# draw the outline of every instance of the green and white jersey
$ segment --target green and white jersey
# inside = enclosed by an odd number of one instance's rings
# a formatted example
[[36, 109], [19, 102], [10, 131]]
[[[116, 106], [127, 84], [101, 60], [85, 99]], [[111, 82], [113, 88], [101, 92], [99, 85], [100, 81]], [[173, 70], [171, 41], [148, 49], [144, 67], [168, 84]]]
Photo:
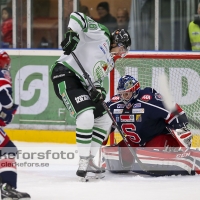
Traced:
[[[82, 13], [78, 12], [75, 12], [70, 15], [70, 19], [68, 27], [69, 27], [74, 31], [78, 33], [80, 40], [74, 52], [87, 73], [89, 74], [92, 81], [95, 85], [99, 85], [102, 81], [114, 67], [114, 62], [112, 57], [110, 53], [110, 33], [108, 29], [104, 26], [96, 22], [89, 17]], [[75, 72], [77, 76], [81, 79], [83, 86], [88, 86], [89, 85], [87, 81], [83, 76], [83, 74], [81, 70], [72, 56], [73, 55], [63, 55], [56, 61], [63, 64], [71, 70]]]

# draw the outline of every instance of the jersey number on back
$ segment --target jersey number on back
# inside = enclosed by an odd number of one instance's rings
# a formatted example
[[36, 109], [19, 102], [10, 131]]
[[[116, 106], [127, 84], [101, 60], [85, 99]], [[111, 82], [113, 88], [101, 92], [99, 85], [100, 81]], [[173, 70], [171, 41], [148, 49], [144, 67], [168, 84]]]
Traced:
[[141, 139], [138, 134], [133, 131], [136, 131], [136, 126], [132, 123], [125, 123], [123, 124], [122, 124], [121, 128], [126, 135], [129, 136], [130, 140], [135, 143], [139, 143], [141, 140]]

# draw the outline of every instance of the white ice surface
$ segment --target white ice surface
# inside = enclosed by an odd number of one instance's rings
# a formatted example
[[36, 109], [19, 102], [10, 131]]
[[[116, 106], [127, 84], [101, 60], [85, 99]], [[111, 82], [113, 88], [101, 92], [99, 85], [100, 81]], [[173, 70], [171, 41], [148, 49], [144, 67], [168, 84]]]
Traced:
[[[78, 155], [74, 160], [63, 160], [65, 162], [46, 160], [51, 163], [49, 167], [18, 167], [18, 190], [21, 191], [28, 192], [31, 196], [33, 200], [100, 200], [104, 199], [109, 200], [180, 200], [200, 200], [200, 176], [183, 176], [161, 177], [148, 177], [124, 174], [118, 175], [107, 172], [105, 173], [106, 177], [103, 179], [91, 182], [80, 182], [75, 174], [78, 167]], [[67, 148], [74, 152], [77, 146], [73, 145], [42, 143], [29, 143], [15, 142], [19, 149], [24, 148], [24, 152], [27, 151], [31, 152], [52, 149], [53, 152]], [[35, 162], [35, 160], [26, 159], [25, 162]], [[18, 161], [23, 163], [24, 159], [18, 159]], [[44, 162], [42, 159], [38, 162]]]

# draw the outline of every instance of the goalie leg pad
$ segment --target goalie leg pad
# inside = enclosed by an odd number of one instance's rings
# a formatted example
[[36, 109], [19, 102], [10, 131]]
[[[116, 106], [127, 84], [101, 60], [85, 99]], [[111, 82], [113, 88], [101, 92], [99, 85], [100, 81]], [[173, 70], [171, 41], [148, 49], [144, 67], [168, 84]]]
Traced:
[[105, 162], [106, 170], [107, 170], [113, 173], [127, 172], [130, 171], [130, 167], [124, 168], [121, 162], [120, 155], [119, 147], [120, 149], [120, 147], [116, 145], [117, 146], [106, 146], [102, 147], [102, 152], [103, 162]]
[[151, 148], [137, 148], [136, 152], [138, 156], [142, 163], [147, 165], [151, 167], [153, 172], [154, 170], [163, 172], [163, 175], [179, 175], [177, 174], [186, 175], [193, 175], [193, 167], [194, 159], [195, 158], [191, 157], [191, 153], [190, 151], [182, 152], [164, 152], [159, 150], [159, 148], [155, 149]]
[[190, 152], [191, 152], [191, 156], [194, 160], [193, 170], [194, 170], [196, 174], [200, 174], [200, 151], [199, 150], [195, 150], [191, 149]]
[[181, 147], [189, 148], [191, 147], [191, 143], [192, 135], [189, 129], [185, 128], [181, 128], [181, 129], [172, 130], [171, 128], [171, 132], [174, 137], [174, 139], [175, 137]]
[[[104, 161], [106, 164], [106, 169], [114, 173], [119, 173], [124, 172], [122, 173], [128, 172], [133, 169], [132, 168], [132, 167], [135, 161], [134, 157], [125, 143], [124, 140], [121, 140], [118, 144], [114, 146], [110, 146], [102, 147], [102, 154]], [[127, 139], [131, 147], [135, 148], [139, 146], [137, 143], [133, 143], [127, 136]]]

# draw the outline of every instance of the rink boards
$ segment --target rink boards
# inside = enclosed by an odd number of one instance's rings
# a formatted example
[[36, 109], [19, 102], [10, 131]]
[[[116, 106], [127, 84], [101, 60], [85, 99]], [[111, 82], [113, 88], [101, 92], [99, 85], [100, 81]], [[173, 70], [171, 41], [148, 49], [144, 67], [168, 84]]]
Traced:
[[[66, 110], [62, 102], [56, 97], [51, 80], [50, 81], [49, 69], [54, 62], [62, 55], [62, 50], [35, 50], [31, 49], [27, 50], [22, 50], [10, 49], [6, 50], [11, 57], [12, 60], [11, 65], [11, 72], [13, 83], [13, 87], [14, 95], [13, 93], [14, 102], [20, 105], [12, 124], [7, 127], [7, 134], [14, 140], [32, 142], [46, 142], [67, 143], [72, 144], [76, 142], [75, 137], [75, 121]], [[108, 88], [109, 81], [108, 79], [104, 82], [104, 86], [108, 92], [107, 99], [108, 101], [110, 92]], [[195, 140], [200, 140], [200, 134], [195, 136]], [[117, 137], [117, 142], [121, 137]]]

